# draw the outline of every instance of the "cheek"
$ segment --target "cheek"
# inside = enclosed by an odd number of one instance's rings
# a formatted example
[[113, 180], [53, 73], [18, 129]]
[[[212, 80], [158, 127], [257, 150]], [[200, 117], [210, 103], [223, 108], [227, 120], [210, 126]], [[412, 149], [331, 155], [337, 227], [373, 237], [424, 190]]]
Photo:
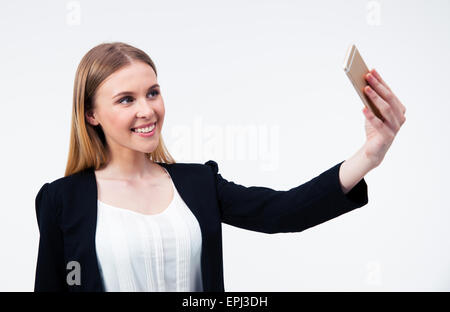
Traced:
[[109, 130], [114, 133], [115, 132], [123, 132], [124, 129], [129, 129], [131, 119], [125, 114], [121, 113], [115, 113], [117, 114], [112, 114], [108, 116], [107, 121]]
[[160, 125], [160, 127], [163, 123], [165, 115], [165, 109], [163, 101], [162, 100], [156, 108], [155, 106], [155, 110], [158, 116]]

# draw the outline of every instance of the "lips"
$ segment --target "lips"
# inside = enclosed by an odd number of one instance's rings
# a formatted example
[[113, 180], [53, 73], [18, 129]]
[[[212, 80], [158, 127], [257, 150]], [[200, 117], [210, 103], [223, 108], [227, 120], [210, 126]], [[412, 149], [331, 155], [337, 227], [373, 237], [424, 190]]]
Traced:
[[131, 128], [130, 130], [134, 131], [136, 129], [142, 128], [146, 128], [153, 125], [154, 124], [156, 124], [156, 122], [153, 122], [146, 124], [138, 126], [139, 127]]

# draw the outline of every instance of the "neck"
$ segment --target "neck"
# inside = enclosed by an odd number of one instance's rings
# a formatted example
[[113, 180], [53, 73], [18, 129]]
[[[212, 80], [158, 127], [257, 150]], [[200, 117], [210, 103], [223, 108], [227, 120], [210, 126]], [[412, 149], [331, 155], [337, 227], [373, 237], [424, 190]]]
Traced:
[[127, 152], [119, 153], [110, 153], [111, 157], [109, 162], [106, 167], [102, 170], [108, 177], [116, 179], [125, 180], [138, 180], [147, 178], [155, 172], [155, 163], [151, 160], [148, 157], [144, 152], [132, 151], [128, 150]]

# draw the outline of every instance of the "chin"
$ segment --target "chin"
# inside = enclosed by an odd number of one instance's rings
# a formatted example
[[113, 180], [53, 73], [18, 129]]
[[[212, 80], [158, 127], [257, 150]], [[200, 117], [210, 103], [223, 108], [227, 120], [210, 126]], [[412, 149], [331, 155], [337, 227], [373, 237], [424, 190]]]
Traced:
[[144, 153], [152, 153], [156, 150], [157, 146], [156, 144], [154, 147], [146, 149], [143, 150]]

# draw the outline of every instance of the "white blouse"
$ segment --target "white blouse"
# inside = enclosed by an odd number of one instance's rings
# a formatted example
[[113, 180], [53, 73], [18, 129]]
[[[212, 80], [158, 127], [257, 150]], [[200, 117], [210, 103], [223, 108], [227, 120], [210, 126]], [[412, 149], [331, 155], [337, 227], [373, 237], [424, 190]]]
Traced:
[[196, 218], [178, 193], [171, 178], [171, 182], [174, 192], [174, 196], [168, 207], [159, 214], [148, 215], [109, 205], [98, 200], [97, 228], [95, 237], [97, 258], [105, 291], [110, 292], [126, 291], [135, 292], [144, 292], [163, 291], [170, 292], [179, 291], [188, 292], [203, 291], [201, 268], [201, 255], [202, 239], [200, 227]]

